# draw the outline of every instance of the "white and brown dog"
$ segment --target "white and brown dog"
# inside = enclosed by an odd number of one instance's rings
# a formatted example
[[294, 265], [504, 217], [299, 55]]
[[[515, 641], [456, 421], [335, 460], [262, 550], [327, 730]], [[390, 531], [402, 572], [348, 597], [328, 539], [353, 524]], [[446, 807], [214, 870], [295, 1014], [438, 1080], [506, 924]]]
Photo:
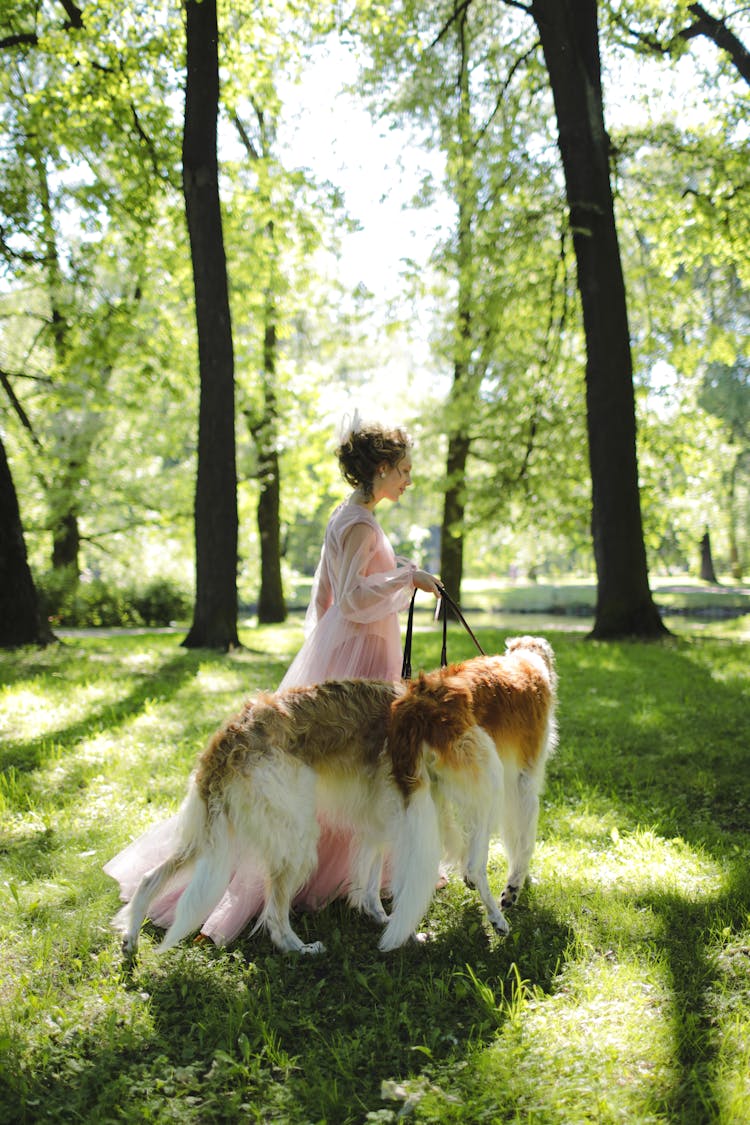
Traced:
[[[432, 898], [442, 857], [456, 863], [467, 882], [478, 889], [492, 925], [502, 934], [509, 930], [501, 908], [513, 905], [525, 880], [536, 839], [538, 800], [547, 758], [556, 743], [554, 653], [542, 638], [509, 639], [505, 655], [473, 658], [405, 684], [362, 680], [336, 681], [256, 697], [214, 735], [198, 762], [180, 813], [178, 840], [171, 855], [143, 877], [132, 898], [114, 919], [126, 953], [133, 954], [150, 904], [179, 873], [190, 868], [192, 875], [177, 903], [174, 919], [159, 948], [167, 949], [201, 926], [229, 886], [238, 854], [254, 856], [265, 873], [266, 893], [260, 921], [280, 950], [316, 953], [324, 949], [320, 942], [304, 944], [291, 927], [289, 913], [294, 897], [314, 870], [320, 821], [354, 834], [348, 901], [384, 925], [380, 950], [396, 949], [413, 935]], [[499, 906], [488, 887], [487, 868], [489, 844], [495, 832], [502, 837], [510, 863]], [[384, 869], [393, 904], [386, 916], [380, 896]]]

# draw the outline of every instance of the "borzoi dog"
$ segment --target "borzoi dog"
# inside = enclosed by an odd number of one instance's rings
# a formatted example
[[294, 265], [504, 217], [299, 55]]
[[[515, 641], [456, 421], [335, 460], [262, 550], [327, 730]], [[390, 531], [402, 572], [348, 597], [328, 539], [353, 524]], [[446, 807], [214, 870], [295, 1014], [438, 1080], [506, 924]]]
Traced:
[[[130, 901], [113, 922], [123, 936], [123, 951], [132, 956], [150, 904], [181, 871], [193, 871], [159, 950], [168, 949], [200, 927], [222, 897], [230, 881], [238, 854], [255, 856], [266, 875], [265, 904], [255, 929], [264, 924], [274, 944], [283, 951], [321, 953], [322, 942], [304, 943], [292, 929], [289, 914], [294, 897], [315, 869], [320, 820], [354, 835], [347, 900], [385, 927], [378, 946], [385, 951], [399, 947], [414, 933], [433, 896], [442, 855], [457, 863], [467, 883], [477, 888], [495, 930], [506, 934], [508, 925], [501, 908], [512, 906], [526, 877], [536, 838], [538, 800], [547, 758], [557, 741], [554, 715], [556, 680], [552, 649], [544, 639], [527, 637], [508, 640], [505, 655], [473, 658], [405, 684], [362, 680], [336, 681], [255, 697], [215, 734], [200, 757], [179, 816], [180, 835], [171, 856], [144, 876]], [[488, 887], [487, 864], [490, 839], [498, 831], [503, 839], [511, 866], [499, 906]], [[384, 869], [393, 903], [387, 916], [380, 898]]]

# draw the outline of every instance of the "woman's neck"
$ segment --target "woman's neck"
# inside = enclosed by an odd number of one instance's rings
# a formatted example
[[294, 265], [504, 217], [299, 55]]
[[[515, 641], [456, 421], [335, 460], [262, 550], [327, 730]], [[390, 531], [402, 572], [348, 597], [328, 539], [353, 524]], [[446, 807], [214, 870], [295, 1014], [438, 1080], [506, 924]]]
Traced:
[[361, 489], [357, 488], [352, 493], [350, 499], [351, 502], [363, 507], [372, 512], [379, 501], [372, 494], [368, 498]]

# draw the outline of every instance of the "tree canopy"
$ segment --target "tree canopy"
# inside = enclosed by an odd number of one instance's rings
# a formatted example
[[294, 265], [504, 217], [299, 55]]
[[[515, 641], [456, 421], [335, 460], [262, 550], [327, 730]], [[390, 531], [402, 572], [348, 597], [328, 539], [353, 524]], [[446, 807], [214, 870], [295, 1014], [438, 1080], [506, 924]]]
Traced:
[[[276, 618], [286, 613], [284, 591], [314, 566], [326, 515], [341, 492], [331, 452], [340, 415], [355, 403], [375, 414], [398, 412], [416, 434], [420, 489], [403, 506], [398, 543], [459, 586], [463, 574], [592, 567], [596, 553], [590, 535], [592, 427], [585, 374], [592, 352], [580, 282], [579, 222], [567, 187], [544, 45], [545, 4], [401, 1], [389, 6], [363, 0], [347, 9], [305, 12], [289, 2], [263, 10], [219, 3], [217, 155], [234, 369], [236, 483], [218, 489], [237, 495], [238, 541], [234, 559], [240, 603]], [[102, 577], [115, 583], [167, 574], [193, 589], [193, 495], [199, 463], [199, 371], [190, 243], [180, 193], [185, 71], [184, 26], [177, 13], [146, 0], [130, 6], [18, 0], [0, 16], [0, 426], [32, 570], [50, 608], [69, 590]], [[642, 540], [649, 569], [697, 568], [699, 543], [708, 525], [719, 570], [739, 577], [747, 570], [749, 461], [747, 419], [748, 169], [748, 14], [725, 5], [604, 0], [596, 6], [607, 167], [627, 304]], [[340, 253], [370, 216], [347, 213], [342, 183], [323, 182], [312, 161], [295, 163], [295, 121], [313, 122], [329, 108], [299, 101], [330, 43], [360, 60], [361, 76], [345, 97], [368, 104], [379, 127], [400, 130], [428, 169], [408, 209], [435, 220], [423, 263], [404, 259], [397, 290], [373, 293], [342, 274]], [[611, 442], [602, 446], [603, 480], [618, 479], [606, 464]]]

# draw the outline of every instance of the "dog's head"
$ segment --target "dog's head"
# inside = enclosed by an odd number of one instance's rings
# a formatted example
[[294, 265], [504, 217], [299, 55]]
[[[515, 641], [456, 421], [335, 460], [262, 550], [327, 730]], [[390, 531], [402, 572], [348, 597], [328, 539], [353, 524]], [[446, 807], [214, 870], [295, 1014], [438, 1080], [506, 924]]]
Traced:
[[526, 655], [532, 655], [541, 660], [549, 675], [552, 686], [556, 687], [557, 682], [556, 665], [554, 650], [545, 638], [534, 636], [526, 635], [506, 639], [506, 654], [522, 653]]

